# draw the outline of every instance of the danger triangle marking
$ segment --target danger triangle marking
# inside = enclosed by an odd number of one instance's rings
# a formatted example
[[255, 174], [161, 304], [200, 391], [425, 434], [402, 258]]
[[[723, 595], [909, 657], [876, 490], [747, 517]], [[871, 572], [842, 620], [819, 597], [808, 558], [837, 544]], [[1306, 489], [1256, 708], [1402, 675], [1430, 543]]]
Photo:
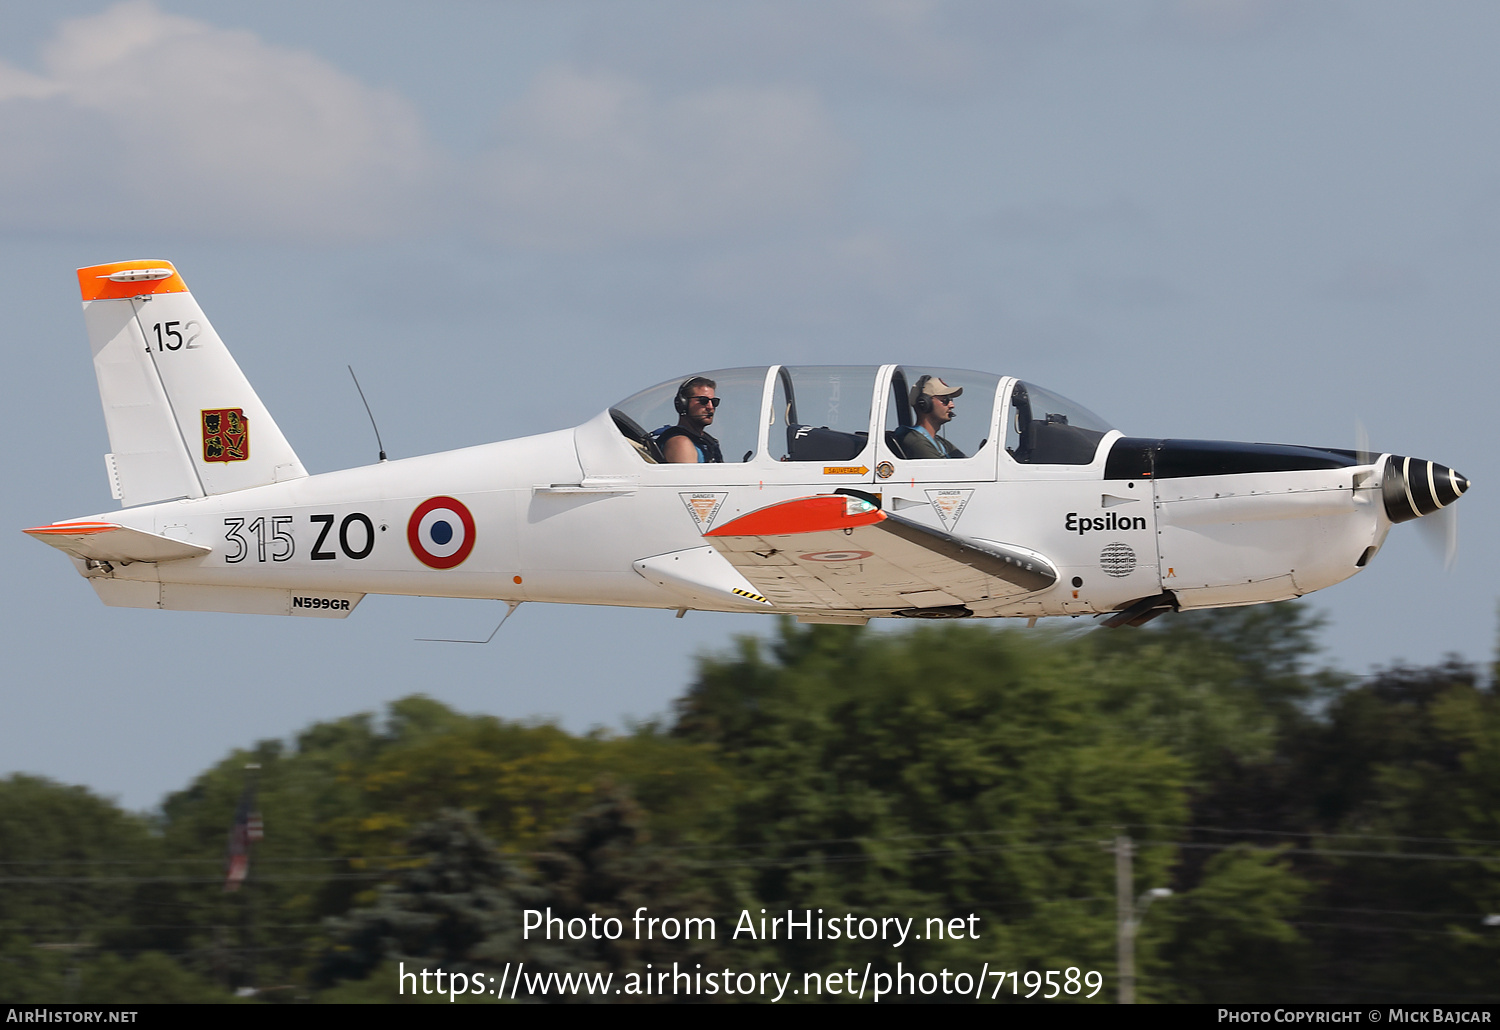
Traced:
[[952, 530], [964, 511], [973, 493], [973, 489], [941, 489], [925, 491], [946, 530]]
[[723, 502], [727, 497], [727, 492], [694, 492], [680, 494], [685, 506], [702, 533], [710, 528], [715, 517]]

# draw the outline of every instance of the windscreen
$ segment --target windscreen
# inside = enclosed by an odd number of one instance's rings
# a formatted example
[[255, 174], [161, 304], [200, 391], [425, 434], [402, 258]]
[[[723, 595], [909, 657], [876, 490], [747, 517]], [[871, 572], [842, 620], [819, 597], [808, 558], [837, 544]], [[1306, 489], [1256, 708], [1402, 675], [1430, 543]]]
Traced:
[[1019, 463], [1085, 465], [1093, 461], [1100, 441], [1113, 427], [1087, 409], [1059, 395], [1029, 383], [1017, 382], [1012, 392], [1007, 424], [1006, 449]]

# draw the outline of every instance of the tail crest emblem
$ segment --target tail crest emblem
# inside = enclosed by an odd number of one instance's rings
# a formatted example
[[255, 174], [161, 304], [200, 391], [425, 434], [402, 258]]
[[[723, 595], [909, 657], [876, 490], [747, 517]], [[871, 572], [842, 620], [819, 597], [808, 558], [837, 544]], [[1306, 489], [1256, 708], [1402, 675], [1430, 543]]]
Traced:
[[201, 414], [203, 447], [202, 452], [204, 462], [230, 462], [247, 460], [250, 455], [250, 443], [248, 429], [248, 420], [240, 407], [219, 409], [202, 409]]

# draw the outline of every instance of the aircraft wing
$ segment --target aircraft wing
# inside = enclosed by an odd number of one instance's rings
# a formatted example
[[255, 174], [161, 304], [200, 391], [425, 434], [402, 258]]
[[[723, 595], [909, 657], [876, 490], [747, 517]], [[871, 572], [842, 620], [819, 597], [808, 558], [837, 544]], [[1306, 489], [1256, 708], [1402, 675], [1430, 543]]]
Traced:
[[961, 538], [920, 525], [852, 495], [819, 495], [778, 503], [742, 516], [706, 533], [704, 538], [777, 608], [843, 610], [895, 610], [944, 607], [1016, 596], [1047, 588], [1057, 581], [1058, 574], [1046, 557], [1028, 549], [992, 541]]
[[212, 552], [210, 548], [105, 522], [73, 522], [37, 527], [24, 530], [28, 535], [80, 559], [125, 564], [138, 562], [157, 563], [204, 556]]

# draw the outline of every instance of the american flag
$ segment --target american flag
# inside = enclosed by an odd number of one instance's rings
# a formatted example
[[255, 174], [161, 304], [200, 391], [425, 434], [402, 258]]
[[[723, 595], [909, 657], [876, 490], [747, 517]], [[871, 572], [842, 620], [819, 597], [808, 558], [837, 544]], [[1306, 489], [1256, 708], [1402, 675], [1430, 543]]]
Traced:
[[250, 851], [250, 844], [263, 838], [263, 823], [259, 812], [255, 810], [255, 781], [251, 777], [247, 782], [238, 806], [228, 840], [228, 861], [225, 891], [236, 891], [248, 875]]

